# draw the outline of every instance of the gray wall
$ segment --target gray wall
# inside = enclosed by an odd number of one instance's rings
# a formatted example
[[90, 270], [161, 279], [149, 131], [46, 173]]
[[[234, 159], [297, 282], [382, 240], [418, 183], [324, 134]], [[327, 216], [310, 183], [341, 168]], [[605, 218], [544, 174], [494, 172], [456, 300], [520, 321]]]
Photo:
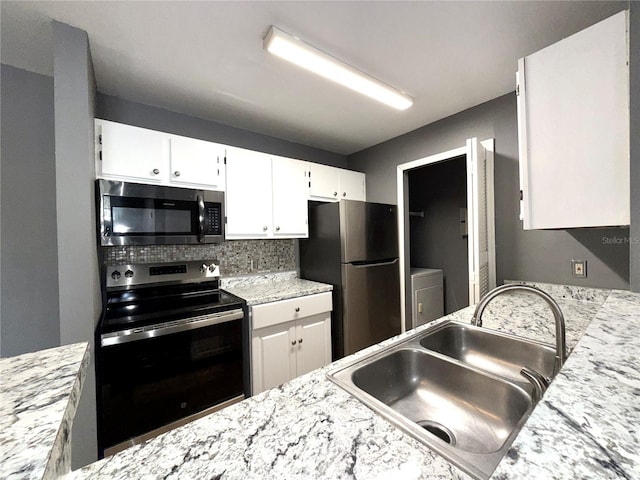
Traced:
[[631, 139], [631, 217], [630, 240], [631, 263], [630, 267], [631, 273], [631, 289], [635, 292], [640, 292], [640, 135], [637, 134], [640, 130], [640, 5], [636, 2], [630, 2], [630, 87], [631, 97], [630, 101]]
[[[95, 208], [93, 180], [95, 176], [93, 156], [93, 121], [95, 109], [95, 84], [87, 34], [83, 31], [58, 22], [53, 22], [54, 103], [55, 111], [56, 177], [56, 191], [60, 325], [60, 335], [61, 345], [84, 341], [90, 342], [92, 349], [92, 360], [94, 331], [101, 311], [101, 302], [95, 229]], [[77, 467], [97, 459], [95, 383], [95, 372], [92, 361], [87, 376], [73, 426], [72, 437], [72, 467]]]
[[11, 356], [57, 346], [60, 342], [60, 327], [58, 309], [58, 293], [55, 188], [55, 155], [54, 130], [53, 79], [6, 65], [1, 65], [1, 138], [2, 177], [0, 187], [2, 208], [1, 275], [0, 291], [1, 297], [1, 356]]
[[[551, 231], [524, 231], [518, 216], [519, 189], [516, 102], [515, 94], [511, 93], [352, 155], [348, 159], [349, 168], [365, 172], [367, 176], [367, 200], [397, 204], [396, 181], [396, 165], [464, 146], [466, 138], [477, 137], [481, 140], [495, 137], [495, 180], [497, 280], [499, 284], [508, 279], [524, 279], [534, 281], [623, 289], [629, 289], [629, 244], [618, 244], [615, 239], [628, 237], [628, 228], [555, 230]], [[586, 259], [588, 263], [588, 279], [571, 278], [570, 259]]]
[[244, 130], [219, 123], [117, 98], [99, 93], [97, 105], [97, 117], [103, 119], [185, 136], [263, 152], [271, 154], [311, 161], [344, 168], [346, 164], [346, 156], [315, 148]]
[[466, 208], [467, 203], [466, 178], [466, 156], [415, 169], [409, 172], [409, 211], [424, 211], [424, 217], [410, 217], [410, 257], [411, 267], [418, 267], [442, 269], [444, 273], [444, 299], [445, 315], [469, 305], [468, 244], [468, 237], [460, 234], [460, 208]]

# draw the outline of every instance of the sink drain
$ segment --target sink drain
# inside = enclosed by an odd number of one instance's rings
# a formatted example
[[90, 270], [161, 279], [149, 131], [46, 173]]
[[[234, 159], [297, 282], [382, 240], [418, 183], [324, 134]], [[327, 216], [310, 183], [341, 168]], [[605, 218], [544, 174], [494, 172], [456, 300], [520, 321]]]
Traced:
[[440, 423], [428, 420], [417, 422], [418, 425], [430, 433], [446, 443], [451, 445], [455, 445], [455, 438], [452, 432], [448, 429], [442, 425]]

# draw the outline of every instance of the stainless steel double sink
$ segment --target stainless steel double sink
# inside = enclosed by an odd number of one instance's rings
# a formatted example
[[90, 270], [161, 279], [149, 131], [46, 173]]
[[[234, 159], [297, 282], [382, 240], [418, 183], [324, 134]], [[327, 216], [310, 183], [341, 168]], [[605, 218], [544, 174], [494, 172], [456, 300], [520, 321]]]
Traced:
[[523, 367], [548, 383], [552, 378], [556, 353], [552, 346], [462, 323], [445, 321], [366, 357], [358, 359], [346, 366], [329, 373], [328, 378], [395, 425], [407, 432], [474, 477], [484, 479], [489, 477], [506, 452], [532, 411], [540, 395], [535, 384], [522, 373]]

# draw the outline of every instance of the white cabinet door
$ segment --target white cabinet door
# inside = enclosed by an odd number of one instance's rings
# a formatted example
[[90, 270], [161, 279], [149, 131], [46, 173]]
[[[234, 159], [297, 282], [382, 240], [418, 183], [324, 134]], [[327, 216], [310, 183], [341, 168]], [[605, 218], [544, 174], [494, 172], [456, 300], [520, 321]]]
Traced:
[[184, 137], [170, 136], [170, 157], [171, 161], [170, 178], [171, 183], [180, 186], [200, 187], [213, 190], [224, 188], [223, 166], [225, 149], [223, 145]]
[[106, 178], [122, 178], [149, 183], [160, 183], [167, 177], [169, 140], [167, 136], [161, 133], [141, 128], [96, 119], [96, 128], [99, 140], [98, 151], [99, 149], [98, 170], [99, 176]]
[[227, 152], [226, 177], [226, 214], [227, 218], [226, 233], [226, 238], [262, 238], [270, 236], [272, 224], [271, 159], [268, 155], [242, 149], [230, 148]]
[[365, 175], [364, 173], [341, 169], [340, 170], [340, 183], [339, 198], [341, 199], [365, 201], [366, 197], [365, 192]]
[[306, 162], [279, 157], [272, 157], [273, 215], [273, 233], [275, 237], [308, 237], [308, 212], [309, 182]]
[[331, 292], [296, 297], [284, 300], [251, 306], [251, 379], [253, 395], [278, 385], [331, 362], [331, 322], [332, 296]]
[[518, 118], [522, 196], [521, 213], [524, 229], [540, 229], [628, 225], [630, 220], [629, 101], [629, 76], [627, 31], [627, 12], [623, 11], [519, 61], [518, 82]]
[[286, 323], [253, 331], [252, 340], [252, 387], [254, 395], [268, 389], [278, 386], [296, 376], [296, 370], [295, 359], [297, 343], [295, 339], [295, 326], [293, 322]]
[[326, 365], [331, 362], [331, 333], [330, 328], [331, 320], [330, 311], [322, 314], [316, 315], [302, 319], [298, 321], [295, 330], [297, 338], [297, 375], [299, 376]]
[[334, 167], [313, 163], [309, 163], [310, 179], [310, 197], [315, 200], [332, 201], [337, 201], [340, 189], [340, 169]]

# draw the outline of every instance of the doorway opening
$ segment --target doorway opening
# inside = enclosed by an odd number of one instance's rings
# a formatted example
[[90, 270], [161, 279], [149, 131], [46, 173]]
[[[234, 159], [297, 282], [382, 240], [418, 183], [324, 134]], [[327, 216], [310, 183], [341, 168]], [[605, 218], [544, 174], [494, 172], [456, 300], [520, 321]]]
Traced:
[[462, 147], [406, 163], [398, 166], [398, 208], [402, 329], [407, 330], [475, 303], [496, 284], [493, 170], [494, 139], [479, 142], [473, 137]]
[[466, 157], [465, 155], [413, 169], [408, 172], [409, 188], [409, 246], [411, 288], [421, 311], [412, 307], [412, 316], [415, 326], [453, 312], [469, 305], [468, 280], [467, 186], [466, 177]]

